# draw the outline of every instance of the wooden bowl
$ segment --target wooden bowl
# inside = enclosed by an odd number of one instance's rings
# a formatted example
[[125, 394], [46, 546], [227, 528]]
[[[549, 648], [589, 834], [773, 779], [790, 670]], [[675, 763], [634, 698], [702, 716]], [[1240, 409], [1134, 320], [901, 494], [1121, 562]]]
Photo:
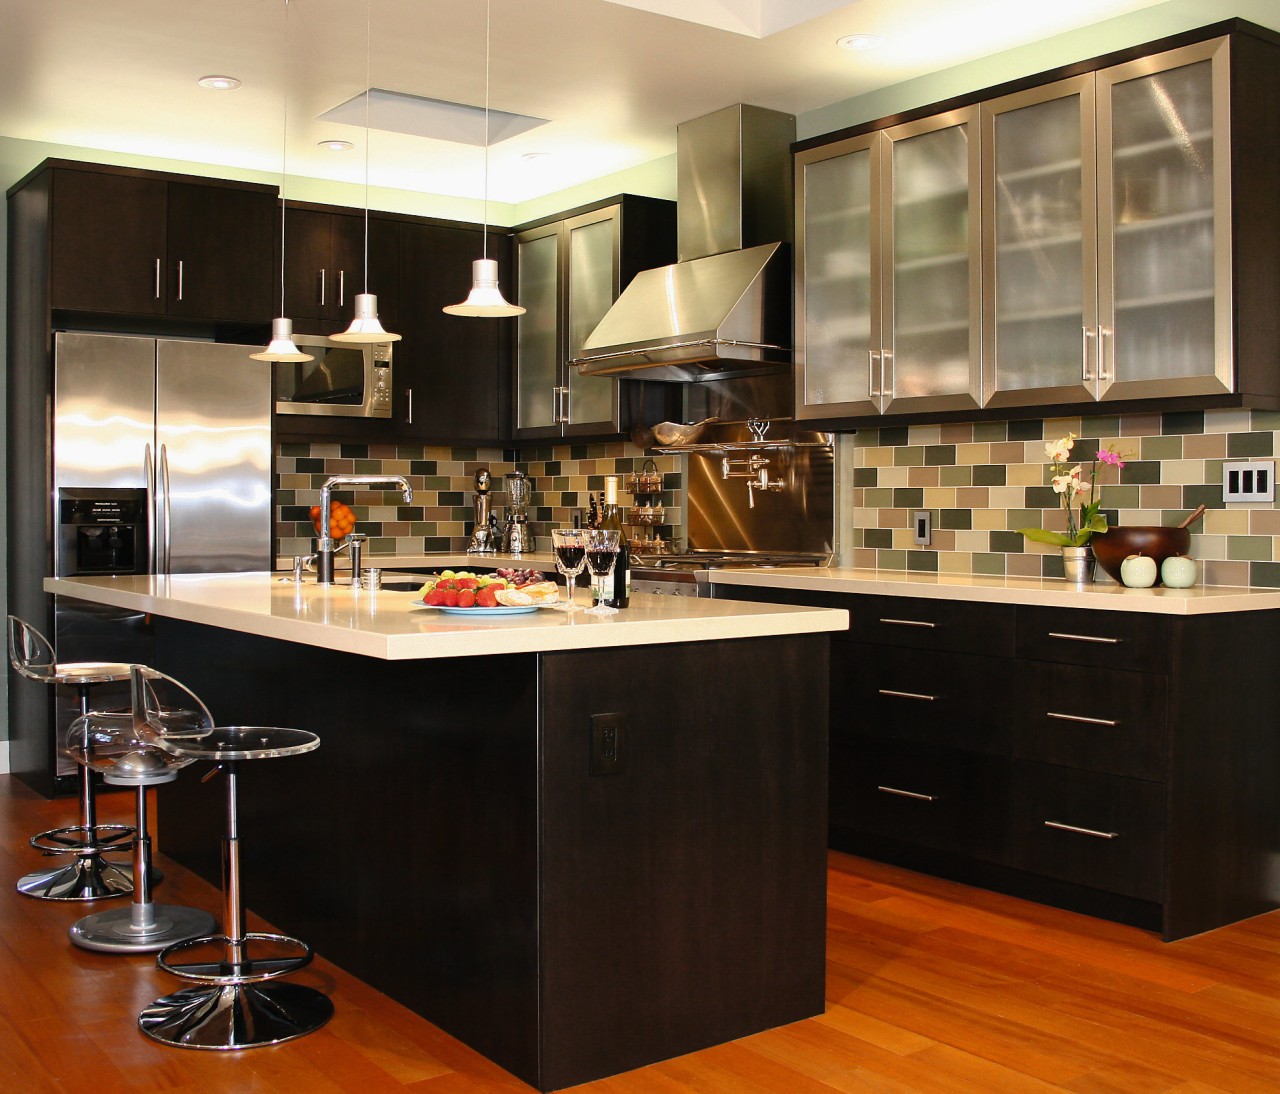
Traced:
[[1165, 558], [1185, 553], [1190, 549], [1190, 529], [1156, 526], [1117, 526], [1091, 537], [1089, 542], [1098, 563], [1106, 573], [1119, 582], [1122, 562], [1131, 554], [1147, 555], [1155, 560], [1158, 568]]

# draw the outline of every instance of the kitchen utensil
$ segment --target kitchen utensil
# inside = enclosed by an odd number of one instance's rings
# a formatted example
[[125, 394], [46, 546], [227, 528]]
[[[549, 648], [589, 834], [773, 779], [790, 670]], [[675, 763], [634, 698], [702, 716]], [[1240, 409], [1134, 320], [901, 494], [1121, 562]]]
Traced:
[[663, 422], [655, 424], [651, 428], [654, 437], [661, 445], [684, 444], [694, 443], [703, 430], [705, 426], [719, 419], [713, 416], [694, 423], [683, 423]]
[[531, 482], [523, 472], [517, 471], [505, 475], [505, 483], [508, 502], [507, 517], [502, 546], [505, 553], [519, 554], [534, 551], [534, 538], [529, 528], [527, 512], [531, 497]]
[[1120, 567], [1126, 557], [1136, 554], [1152, 557], [1158, 568], [1165, 558], [1186, 552], [1190, 549], [1191, 532], [1185, 527], [1141, 526], [1118, 526], [1092, 536], [1089, 543], [1101, 568], [1116, 581], [1120, 581]]
[[1177, 527], [1178, 530], [1187, 529], [1201, 517], [1206, 512], [1207, 508], [1206, 504], [1201, 504], [1183, 521]]

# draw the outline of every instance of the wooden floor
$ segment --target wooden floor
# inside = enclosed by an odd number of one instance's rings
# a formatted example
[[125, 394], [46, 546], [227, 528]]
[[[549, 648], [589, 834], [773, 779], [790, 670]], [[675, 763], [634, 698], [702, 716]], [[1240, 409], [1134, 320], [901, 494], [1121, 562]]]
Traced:
[[[820, 1017], [575, 1089], [605, 1094], [677, 1092], [992, 1091], [1158, 1092], [1171, 1091], [1280, 1091], [1280, 913], [1167, 946], [1153, 935], [834, 854], [830, 866], [827, 1012]], [[319, 1033], [286, 1045], [233, 1054], [164, 1048], [142, 1037], [134, 1022], [143, 1005], [178, 986], [145, 956], [107, 956], [79, 950], [67, 941], [66, 930], [87, 908], [23, 898], [6, 879], [0, 887], [0, 1091], [113, 1094], [117, 1091], [349, 1092], [414, 1091], [432, 1094], [530, 1089], [472, 1051], [323, 960], [294, 978], [328, 992], [336, 1004], [335, 1018]], [[30, 833], [68, 821], [74, 802], [46, 802], [10, 776], [0, 776], [0, 878], [14, 880], [43, 862], [25, 843]], [[160, 856], [167, 875], [157, 899], [219, 910], [216, 891]], [[107, 794], [100, 809], [101, 820], [128, 820], [132, 797]]]

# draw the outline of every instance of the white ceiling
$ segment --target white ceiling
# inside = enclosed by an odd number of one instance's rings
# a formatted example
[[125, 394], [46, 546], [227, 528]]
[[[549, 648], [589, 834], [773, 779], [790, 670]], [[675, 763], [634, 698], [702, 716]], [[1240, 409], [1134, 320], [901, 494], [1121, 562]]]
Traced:
[[[317, 118], [370, 85], [433, 99], [484, 104], [485, 3], [472, 0], [289, 0], [287, 24], [284, 0], [0, 0], [0, 136], [280, 173], [282, 120], [288, 96], [288, 174], [359, 183], [365, 181], [365, 130]], [[550, 120], [548, 124], [493, 145], [490, 156], [490, 198], [515, 203], [671, 154], [677, 123], [739, 101], [798, 114], [947, 67], [1161, 2], [1157, 0], [868, 0], [845, 4], [832, 0], [492, 0], [491, 106]], [[483, 186], [483, 153], [476, 147], [374, 130], [368, 145], [369, 180], [373, 185], [444, 195], [479, 196]], [[880, 33], [887, 45], [873, 53], [838, 50], [836, 38], [855, 32]], [[196, 87], [196, 78], [213, 73], [237, 76], [244, 85], [234, 92], [212, 92]], [[316, 142], [336, 136], [355, 142], [346, 154], [321, 151]], [[797, 11], [813, 18], [787, 27]], [[528, 152], [549, 154], [531, 163]]]

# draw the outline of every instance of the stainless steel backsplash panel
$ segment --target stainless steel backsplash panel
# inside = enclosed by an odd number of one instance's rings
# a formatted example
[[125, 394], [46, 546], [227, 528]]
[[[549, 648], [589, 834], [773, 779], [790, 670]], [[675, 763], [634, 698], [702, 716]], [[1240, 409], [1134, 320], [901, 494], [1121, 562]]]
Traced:
[[[750, 506], [746, 480], [721, 478], [721, 455], [706, 453], [689, 454], [687, 516], [689, 549], [790, 553], [832, 554], [834, 537], [834, 459], [831, 447], [809, 447], [766, 449], [761, 452], [770, 459], [769, 478], [781, 478], [785, 485], [781, 491], [757, 493], [754, 507]], [[730, 455], [741, 458], [749, 453], [738, 451]]]

